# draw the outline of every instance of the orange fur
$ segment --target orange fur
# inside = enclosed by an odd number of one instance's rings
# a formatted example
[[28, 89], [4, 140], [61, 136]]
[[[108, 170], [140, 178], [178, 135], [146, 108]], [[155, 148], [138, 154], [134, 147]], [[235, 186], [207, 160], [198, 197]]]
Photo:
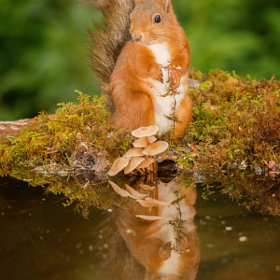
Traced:
[[180, 105], [180, 106], [177, 111], [177, 115], [178, 119], [182, 122], [176, 122], [175, 125], [175, 133], [176, 131], [175, 137], [179, 137], [183, 136], [189, 125], [191, 121], [192, 115], [192, 102], [190, 97], [186, 94]]
[[[163, 91], [168, 91], [169, 84], [174, 92], [180, 88], [180, 100], [179, 104], [175, 104], [175, 115], [182, 123], [175, 123], [176, 132], [174, 137], [179, 137], [183, 135], [187, 129], [191, 120], [192, 103], [188, 95], [188, 87], [186, 79], [190, 64], [190, 53], [189, 44], [184, 32], [177, 21], [172, 8], [170, 0], [142, 0], [136, 2], [135, 8], [131, 14], [131, 25], [130, 30], [132, 38], [124, 47], [119, 55], [111, 76], [110, 87], [115, 107], [115, 111], [109, 122], [113, 127], [117, 129], [122, 127], [135, 129], [141, 126], [154, 125], [160, 125], [156, 122], [164, 122], [162, 108], [169, 106], [171, 111], [172, 104], [168, 101], [164, 104], [163, 96], [158, 102], [158, 95], [164, 94], [158, 87], [158, 83], [164, 83]], [[169, 82], [163, 81], [163, 67], [156, 61], [166, 54], [166, 62], [169, 65], [164, 65], [168, 70]], [[155, 53], [151, 50], [150, 46], [163, 46], [163, 53]], [[160, 15], [161, 19], [160, 23], [155, 23], [155, 15]]]

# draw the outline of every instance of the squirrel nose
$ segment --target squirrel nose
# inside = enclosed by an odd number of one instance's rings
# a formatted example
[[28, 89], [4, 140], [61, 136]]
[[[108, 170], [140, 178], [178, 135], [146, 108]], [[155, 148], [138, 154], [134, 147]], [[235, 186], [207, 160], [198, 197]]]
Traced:
[[142, 37], [142, 35], [140, 34], [134, 34], [133, 36], [133, 40], [137, 41], [141, 41]]

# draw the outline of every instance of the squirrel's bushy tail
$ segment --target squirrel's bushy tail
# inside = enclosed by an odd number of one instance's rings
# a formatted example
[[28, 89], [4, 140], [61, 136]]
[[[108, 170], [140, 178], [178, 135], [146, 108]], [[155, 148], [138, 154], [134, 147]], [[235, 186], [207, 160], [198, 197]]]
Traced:
[[114, 106], [109, 85], [111, 75], [117, 59], [126, 42], [132, 38], [129, 32], [130, 22], [129, 16], [134, 7], [134, 0], [80, 0], [90, 7], [101, 10], [104, 19], [103, 23], [98, 23], [93, 19], [94, 29], [89, 29], [88, 31], [90, 38], [90, 47], [89, 56], [91, 64], [91, 67], [99, 81], [102, 92], [107, 96], [107, 106], [109, 111], [114, 112]]

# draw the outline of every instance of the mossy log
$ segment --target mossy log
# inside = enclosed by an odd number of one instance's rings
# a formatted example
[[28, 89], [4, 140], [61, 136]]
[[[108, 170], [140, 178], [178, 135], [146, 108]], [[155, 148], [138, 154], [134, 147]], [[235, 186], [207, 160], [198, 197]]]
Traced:
[[[253, 80], [249, 76], [245, 79], [219, 70], [213, 70], [208, 74], [193, 72], [190, 76], [190, 94], [194, 104], [192, 124], [184, 138], [177, 141], [172, 141], [169, 134], [162, 137], [169, 142], [171, 151], [181, 152], [183, 156], [178, 158], [179, 165], [184, 169], [201, 170], [216, 170], [225, 169], [232, 165], [270, 167], [269, 162], [274, 162], [273, 167], [279, 167], [280, 141], [280, 82], [276, 80]], [[104, 104], [104, 98], [90, 97], [79, 92], [78, 103], [60, 104], [55, 115], [48, 115], [43, 112], [37, 117], [14, 122], [0, 122], [0, 133], [4, 134], [0, 141], [0, 163], [8, 173], [15, 165], [40, 165], [54, 162], [63, 165], [71, 165], [70, 158], [73, 153], [81, 143], [102, 150], [110, 162], [129, 149], [133, 139], [128, 129], [114, 131], [107, 123], [109, 114]]]

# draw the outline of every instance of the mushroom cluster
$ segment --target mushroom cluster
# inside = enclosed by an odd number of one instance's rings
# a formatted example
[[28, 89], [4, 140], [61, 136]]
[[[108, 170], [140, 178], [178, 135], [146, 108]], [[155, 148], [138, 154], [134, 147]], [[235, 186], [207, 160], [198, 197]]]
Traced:
[[124, 174], [132, 173], [136, 169], [139, 173], [143, 174], [151, 172], [156, 172], [156, 155], [157, 155], [165, 151], [169, 146], [168, 142], [162, 141], [157, 141], [157, 139], [154, 135], [158, 133], [159, 129], [157, 126], [144, 126], [132, 131], [132, 135], [138, 139], [133, 142], [133, 148], [127, 151], [123, 156], [116, 159], [108, 173], [109, 176], [113, 176], [117, 175], [120, 171], [124, 170]]

